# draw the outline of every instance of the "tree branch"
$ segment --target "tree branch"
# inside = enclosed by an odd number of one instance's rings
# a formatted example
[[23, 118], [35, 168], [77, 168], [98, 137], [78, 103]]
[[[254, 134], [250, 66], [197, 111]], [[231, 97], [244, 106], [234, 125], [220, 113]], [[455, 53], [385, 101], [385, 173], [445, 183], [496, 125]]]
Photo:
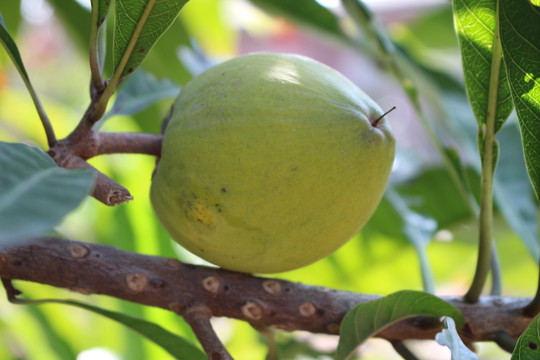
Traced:
[[[346, 312], [357, 304], [379, 298], [375, 295], [366, 295], [300, 284], [282, 280], [258, 277], [214, 268], [184, 264], [175, 259], [144, 255], [124, 251], [108, 246], [49, 237], [37, 239], [23, 245], [3, 246], [0, 250], [0, 277], [10, 280], [18, 279], [66, 288], [86, 294], [102, 294], [133, 302], [172, 310], [186, 317], [187, 310], [200, 306], [208, 309], [212, 316], [236, 318], [249, 322], [255, 327], [271, 327], [289, 331], [302, 330], [318, 333], [338, 334], [341, 321]], [[490, 297], [480, 297], [479, 302], [474, 304], [464, 303], [459, 297], [441, 297], [461, 310], [466, 320], [466, 325], [461, 334], [465, 342], [500, 340], [502, 331], [515, 340], [525, 329], [532, 319], [523, 314], [522, 309], [531, 300], [527, 298]], [[391, 340], [420, 339], [433, 339], [437, 330], [423, 327], [414, 319], [397, 323], [381, 331], [377, 336]], [[203, 326], [204, 321], [198, 316], [193, 322]]]

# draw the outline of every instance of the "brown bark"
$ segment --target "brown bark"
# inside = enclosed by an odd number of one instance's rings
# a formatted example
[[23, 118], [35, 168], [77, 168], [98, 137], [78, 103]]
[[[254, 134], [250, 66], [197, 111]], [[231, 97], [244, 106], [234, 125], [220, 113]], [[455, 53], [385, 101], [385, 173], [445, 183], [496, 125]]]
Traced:
[[[245, 320], [258, 328], [267, 326], [287, 330], [304, 330], [316, 333], [338, 334], [341, 320], [347, 311], [357, 304], [376, 299], [377, 295], [366, 295], [232, 272], [221, 269], [185, 264], [173, 259], [127, 252], [105, 245], [85, 243], [51, 237], [34, 240], [26, 244], [0, 248], [0, 277], [7, 279], [20, 279], [69, 289], [87, 294], [93, 293], [106, 295], [129, 301], [171, 310], [184, 316], [187, 310], [199, 307], [208, 310], [208, 316], [227, 317]], [[441, 297], [461, 310], [467, 322], [462, 337], [465, 342], [482, 341], [496, 341], [502, 333], [516, 339], [532, 319], [522, 314], [522, 309], [531, 300], [526, 298], [482, 297], [477, 304], [468, 304], [455, 297]], [[414, 319], [396, 324], [382, 331], [378, 336], [392, 340], [417, 339], [433, 339], [437, 330], [423, 328]], [[202, 325], [200, 316], [195, 321]]]

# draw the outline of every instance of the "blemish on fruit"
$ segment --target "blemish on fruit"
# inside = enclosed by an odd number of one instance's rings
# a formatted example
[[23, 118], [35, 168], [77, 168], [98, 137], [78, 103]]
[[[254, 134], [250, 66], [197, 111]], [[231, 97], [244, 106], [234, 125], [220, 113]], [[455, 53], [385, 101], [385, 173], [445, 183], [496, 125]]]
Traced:
[[535, 350], [539, 347], [538, 346], [537, 344], [533, 342], [529, 342], [529, 344], [528, 345], [530, 349]]
[[226, 193], [227, 191], [228, 190], [224, 187], [222, 187], [221, 190], [222, 193]]
[[198, 202], [193, 203], [190, 209], [190, 216], [193, 218], [199, 223], [203, 225], [209, 225], [213, 223], [214, 221], [214, 217], [211, 211], [202, 203], [198, 201]]

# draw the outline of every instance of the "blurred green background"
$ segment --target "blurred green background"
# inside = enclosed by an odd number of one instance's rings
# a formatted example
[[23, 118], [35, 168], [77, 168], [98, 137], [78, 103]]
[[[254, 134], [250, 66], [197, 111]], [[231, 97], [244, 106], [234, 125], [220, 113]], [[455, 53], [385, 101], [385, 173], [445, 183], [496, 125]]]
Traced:
[[[391, 182], [394, 196], [387, 196], [366, 228], [333, 255], [307, 267], [275, 276], [288, 280], [363, 293], [384, 295], [402, 289], [424, 289], [419, 262], [424, 248], [437, 295], [461, 295], [466, 291], [475, 268], [477, 225], [458, 194], [426, 132], [400, 86], [384, 66], [368, 36], [349, 19], [338, 1], [288, 1], [191, 0], [168, 32], [160, 40], [143, 65], [143, 82], [171, 80], [178, 87], [212, 64], [234, 56], [255, 51], [293, 52], [309, 56], [340, 70], [384, 108], [398, 107], [389, 117], [397, 139], [397, 155]], [[367, 3], [391, 38], [401, 64], [418, 88], [430, 128], [442, 144], [456, 149], [465, 165], [473, 189], [478, 188], [478, 156], [475, 148], [476, 124], [465, 97], [462, 81], [460, 56], [452, 22], [451, 5], [446, 1], [422, 1], [412, 2], [372, 1]], [[79, 121], [89, 102], [89, 73], [87, 53], [90, 14], [87, 3], [70, 0], [3, 0], [0, 7], [9, 31], [17, 41], [24, 63], [59, 138], [67, 135]], [[169, 359], [167, 353], [123, 326], [91, 313], [61, 305], [15, 306], [2, 299], [0, 303], [0, 359]], [[126, 205], [110, 208], [89, 197], [54, 230], [70, 239], [108, 244], [129, 251], [174, 257], [193, 263], [205, 263], [172, 243], [152, 212], [148, 195], [154, 158], [141, 155], [115, 155], [91, 159], [91, 163], [129, 189], [135, 200]], [[495, 229], [503, 274], [503, 296], [533, 296], [537, 280], [537, 265], [531, 251], [537, 238], [537, 215], [524, 166], [515, 119], [510, 120], [500, 136], [502, 152], [498, 172], [500, 193]], [[25, 142], [46, 149], [46, 140], [37, 115], [25, 87], [4, 51], [0, 51], [0, 141]], [[152, 321], [195, 342], [194, 335], [182, 319], [169, 312], [95, 295], [87, 296], [36, 284], [17, 282], [15, 286], [31, 298], [73, 298]], [[244, 322], [222, 318], [213, 320], [216, 331], [236, 359], [264, 359], [267, 351], [265, 338]], [[276, 333], [282, 359], [329, 359], [336, 346], [337, 336], [280, 332]], [[170, 95], [133, 115], [113, 115], [104, 125], [103, 130], [158, 132], [173, 99]], [[359, 350], [365, 359], [399, 359], [389, 344], [381, 340], [370, 340]], [[413, 343], [422, 359], [450, 359], [449, 350], [431, 342]], [[477, 344], [481, 359], [506, 359], [510, 356], [491, 344]], [[511, 223], [512, 215], [525, 223], [532, 234], [527, 242]], [[418, 235], [416, 245], [405, 234], [407, 229]], [[515, 198], [508, 211], [508, 194]]]

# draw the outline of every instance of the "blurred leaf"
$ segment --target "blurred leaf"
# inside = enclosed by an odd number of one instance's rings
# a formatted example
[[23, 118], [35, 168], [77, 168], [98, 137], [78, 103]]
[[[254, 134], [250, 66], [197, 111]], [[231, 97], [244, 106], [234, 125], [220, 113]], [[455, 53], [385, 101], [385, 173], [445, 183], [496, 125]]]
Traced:
[[60, 335], [53, 325], [54, 321], [47, 317], [41, 309], [37, 307], [28, 307], [27, 311], [35, 318], [41, 327], [43, 333], [48, 343], [51, 348], [57, 355], [59, 359], [75, 359], [77, 354], [76, 353], [69, 342]]
[[227, 17], [223, 9], [228, 0], [207, 0], [196, 2], [185, 7], [179, 16], [192, 36], [205, 54], [213, 58], [219, 58], [228, 57], [237, 52], [237, 44], [240, 33]]
[[55, 226], [68, 213], [78, 206], [88, 193], [93, 183], [94, 175], [92, 171], [83, 169], [69, 170], [58, 167], [54, 161], [42, 150], [28, 145], [0, 142], [0, 194], [0, 240], [4, 242], [39, 235]]
[[165, 99], [174, 99], [179, 94], [180, 88], [178, 85], [167, 79], [159, 80], [147, 72], [141, 71], [137, 71], [134, 75], [127, 79], [118, 92], [114, 104], [110, 110], [100, 121], [100, 123], [115, 115], [132, 115], [145, 109], [158, 101]]
[[317, 2], [312, 0], [297, 0], [293, 1], [287, 0], [248, 0], [252, 3], [263, 10], [275, 16], [278, 15], [288, 18], [295, 22], [332, 35], [343, 40], [346, 40], [342, 32], [337, 18], [332, 12]]
[[[448, 157], [459, 171], [461, 182], [472, 189], [472, 193], [478, 193], [478, 176], [462, 166], [460, 156], [473, 165], [476, 173], [481, 172], [477, 159], [477, 138], [474, 132], [476, 125], [470, 121], [472, 114], [463, 86], [447, 74], [432, 68], [421, 59], [410, 56], [409, 49], [401, 47], [401, 52], [416, 66], [421, 70], [424, 81], [415, 81], [422, 93], [428, 95], [431, 104], [438, 105], [441, 110], [441, 115], [436, 117], [439, 136], [452, 139], [447, 141], [456, 144], [454, 148], [459, 150], [459, 157], [452, 148], [447, 148]], [[528, 248], [533, 258], [538, 259], [539, 253], [538, 225], [536, 218], [537, 205], [534, 200], [533, 191], [527, 176], [519, 130], [511, 120], [501, 130], [497, 136], [501, 148], [498, 168], [495, 173], [493, 190], [495, 202], [506, 221]], [[416, 209], [434, 216], [441, 226], [445, 226], [469, 214], [466, 208], [457, 205], [463, 203], [457, 198], [452, 199], [446, 196], [456, 191], [450, 188], [444, 190], [444, 184], [450, 185], [447, 179], [429, 177], [431, 184], [421, 180], [426, 174], [422, 174], [409, 182], [398, 185], [406, 188], [407, 194], [422, 198], [426, 205]], [[439, 203], [445, 203], [445, 209], [437, 209], [435, 201], [439, 196]], [[426, 81], [435, 86], [430, 88], [425, 86]]]
[[19, 25], [21, 21], [20, 4], [20, 0], [11, 0], [9, 1], [2, 1], [0, 4], [0, 19], [3, 15], [3, 24], [5, 28], [10, 30], [10, 32], [14, 37], [17, 33]]
[[437, 318], [443, 316], [449, 316], [456, 320], [459, 327], [463, 326], [465, 321], [461, 313], [452, 305], [435, 296], [422, 292], [405, 290], [391, 294], [379, 299], [357, 305], [346, 314], [340, 326], [340, 337], [336, 356], [336, 360], [349, 359], [357, 347], [371, 336], [379, 332], [394, 323], [408, 318], [417, 317], [432, 317]]
[[494, 195], [498, 210], [502, 213], [507, 223], [520, 238], [528, 249], [532, 257], [538, 261], [540, 252], [538, 232], [538, 223], [537, 216], [538, 206], [534, 196], [534, 191], [528, 178], [521, 143], [521, 138], [519, 128], [515, 122], [510, 122], [503, 127], [498, 136], [501, 146], [501, 153], [498, 167], [495, 173], [494, 184]]
[[452, 356], [452, 360], [479, 360], [478, 356], [472, 352], [469, 348], [467, 348], [459, 336], [458, 332], [457, 332], [455, 323], [453, 319], [449, 317], [446, 317], [442, 320], [446, 328], [447, 329], [443, 329], [440, 333], [436, 334], [435, 340], [440, 344], [448, 347], [451, 351]]
[[540, 315], [537, 315], [532, 321], [527, 328], [521, 335], [518, 340], [511, 358], [511, 360], [534, 360], [538, 359], [538, 353], [540, 346]]
[[497, 134], [513, 109], [505, 68], [500, 65], [502, 54], [497, 50], [499, 46], [498, 39], [498, 29], [496, 29], [497, 7], [497, 2], [492, 0], [454, 0], [454, 19], [462, 56], [462, 62], [468, 97], [480, 131], [487, 125], [487, 119], [489, 115], [489, 102], [491, 97], [496, 97], [496, 114], [492, 114], [495, 118], [494, 129]]
[[185, 339], [165, 329], [154, 323], [97, 307], [87, 304], [71, 300], [59, 300], [55, 299], [37, 300], [15, 299], [15, 303], [30, 305], [36, 305], [50, 303], [55, 303], [73, 306], [87, 310], [106, 317], [119, 323], [129, 328], [152, 341], [165, 350], [177, 359], [196, 360], [203, 360], [207, 358], [199, 348]]
[[434, 219], [420, 214], [411, 210], [403, 198], [393, 189], [390, 186], [385, 193], [385, 198], [394, 209], [393, 216], [389, 217], [387, 212], [385, 215], [385, 220], [386, 224], [390, 223], [399, 228], [400, 236], [405, 237], [414, 247], [419, 257], [421, 271], [424, 291], [431, 293], [435, 293], [435, 283], [431, 268], [427, 257], [426, 246], [430, 243], [437, 228], [437, 224]]
[[17, 46], [13, 39], [7, 30], [5, 22], [3, 17], [0, 12], [0, 42], [9, 56], [23, 80], [28, 89], [32, 95], [35, 95], [35, 92], [30, 82], [30, 80], [25, 68]]
[[66, 27], [67, 29], [66, 33], [74, 39], [79, 46], [87, 51], [88, 47], [88, 43], [90, 36], [91, 13], [78, 2], [74, 0], [47, 0], [55, 8], [55, 13]]
[[[453, 182], [448, 176], [446, 170], [442, 167], [431, 167], [419, 172], [418, 174], [409, 180], [395, 185], [400, 194], [406, 198], [410, 208], [422, 214], [428, 214], [443, 228], [472, 217], [472, 215], [463, 199], [456, 195], [458, 190]], [[468, 177], [473, 176], [477, 177], [470, 183], [474, 184], [478, 183], [478, 176], [469, 169], [467, 172]], [[445, 204], [443, 208], [439, 204]]]
[[[431, 51], [439, 49], [448, 49], [452, 50], [457, 44], [455, 34], [451, 29], [453, 29], [453, 21], [451, 3], [446, 4], [442, 3], [441, 6], [435, 7], [433, 10], [420, 13], [418, 18], [413, 19], [406, 27], [407, 32], [415, 38], [416, 44], [421, 44], [426, 51]], [[400, 27], [399, 30], [406, 30]], [[396, 36], [401, 36], [401, 34], [396, 34]]]
[[506, 0], [500, 0], [500, 15], [501, 40], [505, 63], [512, 94], [521, 129], [523, 144], [528, 171], [537, 196], [540, 198], [540, 136], [540, 64], [539, 60], [540, 56], [540, 8], [533, 5], [527, 0], [510, 1]]
[[[114, 71], [121, 71], [121, 75], [125, 76], [135, 71], [140, 65], [153, 46], [162, 35], [171, 25], [184, 5], [186, 4], [188, 0], [174, 0], [166, 1], [148, 0], [140, 2], [135, 2], [127, 0], [116, 0], [115, 7], [115, 21], [114, 36], [113, 57]], [[125, 59], [125, 63], [122, 63], [122, 59]]]
[[182, 85], [186, 84], [192, 77], [190, 70], [181, 60], [179, 55], [184, 52], [189, 52], [192, 47], [190, 36], [179, 16], [155, 45], [149, 53], [142, 66], [144, 69], [159, 78], [169, 78]]
[[51, 145], [55, 140], [55, 136], [47, 115], [36, 92], [31, 83], [23, 63], [18, 49], [15, 43], [6, 29], [4, 19], [0, 13], [0, 42], [4, 47], [10, 58], [14, 64], [22, 79], [33, 101], [34, 105], [43, 125], [49, 145]]

